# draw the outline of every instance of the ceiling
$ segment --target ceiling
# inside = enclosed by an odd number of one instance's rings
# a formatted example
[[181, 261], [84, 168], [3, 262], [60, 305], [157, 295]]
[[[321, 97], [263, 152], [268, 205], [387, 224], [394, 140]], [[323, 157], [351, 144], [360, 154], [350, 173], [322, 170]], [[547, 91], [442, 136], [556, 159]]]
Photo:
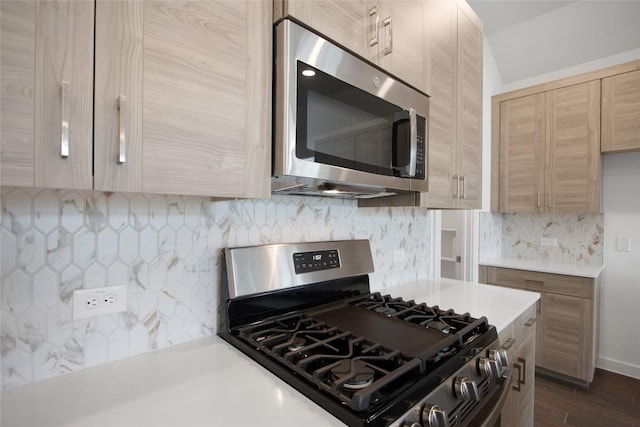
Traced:
[[567, 5], [573, 1], [536, 1], [522, 0], [500, 1], [478, 0], [467, 0], [468, 3], [483, 21], [485, 34], [490, 35], [512, 26]]
[[597, 0], [563, 1], [548, 0], [542, 1], [513, 0], [509, 1], [479, 0], [468, 0], [469, 4], [484, 22], [484, 32], [503, 84], [507, 84], [619, 54], [640, 48], [640, 0]]

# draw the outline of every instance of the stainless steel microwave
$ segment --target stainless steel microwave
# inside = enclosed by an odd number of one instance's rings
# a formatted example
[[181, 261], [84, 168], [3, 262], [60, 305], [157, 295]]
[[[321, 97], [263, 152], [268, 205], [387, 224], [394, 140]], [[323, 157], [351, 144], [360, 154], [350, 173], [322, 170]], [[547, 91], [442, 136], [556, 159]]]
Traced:
[[398, 194], [427, 191], [428, 117], [429, 100], [428, 96], [380, 70], [380, 69], [286, 18], [275, 27], [274, 135], [272, 193], [330, 196], [353, 198], [370, 198]]

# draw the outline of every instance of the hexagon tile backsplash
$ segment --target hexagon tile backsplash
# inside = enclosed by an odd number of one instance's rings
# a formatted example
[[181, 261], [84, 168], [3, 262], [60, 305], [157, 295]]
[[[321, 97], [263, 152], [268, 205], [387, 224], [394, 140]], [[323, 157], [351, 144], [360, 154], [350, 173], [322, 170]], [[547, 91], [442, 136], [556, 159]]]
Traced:
[[[370, 276], [374, 290], [430, 275], [431, 213], [421, 208], [357, 208], [356, 202], [305, 197], [274, 197], [269, 200], [210, 202], [207, 198], [118, 193], [105, 193], [2, 187], [1, 266], [2, 290], [1, 307], [1, 327], [2, 387], [9, 388], [213, 334], [216, 330], [216, 310], [219, 281], [219, 256], [221, 248], [272, 243], [363, 238], [370, 239], [376, 272]], [[77, 320], [72, 319], [72, 295], [74, 289], [123, 284], [128, 286], [128, 308], [126, 312]], [[393, 263], [393, 250], [404, 247], [406, 256], [402, 262]]]

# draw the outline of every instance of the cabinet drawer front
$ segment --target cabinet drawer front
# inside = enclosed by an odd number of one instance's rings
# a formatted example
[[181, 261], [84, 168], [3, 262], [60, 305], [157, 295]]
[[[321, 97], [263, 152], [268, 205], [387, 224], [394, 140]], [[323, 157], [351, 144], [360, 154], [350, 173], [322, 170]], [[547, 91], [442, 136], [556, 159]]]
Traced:
[[594, 292], [594, 280], [589, 278], [554, 274], [495, 267], [489, 267], [488, 272], [488, 283], [493, 284], [540, 292], [544, 292], [560, 294], [592, 299]]

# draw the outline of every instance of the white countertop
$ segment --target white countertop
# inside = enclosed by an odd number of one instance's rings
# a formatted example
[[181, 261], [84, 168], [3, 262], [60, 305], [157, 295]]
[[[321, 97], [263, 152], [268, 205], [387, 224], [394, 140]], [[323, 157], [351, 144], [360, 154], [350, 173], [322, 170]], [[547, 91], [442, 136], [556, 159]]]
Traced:
[[556, 262], [540, 260], [530, 260], [510, 258], [495, 258], [479, 262], [480, 265], [533, 271], [556, 274], [592, 278], [597, 278], [603, 270], [604, 266]]
[[[80, 426], [84, 427], [143, 426], [246, 426], [250, 425], [305, 426], [328, 426], [343, 425], [340, 421], [217, 336], [214, 336], [171, 347], [8, 390], [2, 392], [1, 425], [5, 427], [22, 426]], [[383, 293], [454, 309], [459, 312], [468, 312], [475, 317], [484, 315], [499, 331], [538, 300], [538, 294], [524, 291], [443, 279], [435, 280], [423, 280], [387, 288]]]

